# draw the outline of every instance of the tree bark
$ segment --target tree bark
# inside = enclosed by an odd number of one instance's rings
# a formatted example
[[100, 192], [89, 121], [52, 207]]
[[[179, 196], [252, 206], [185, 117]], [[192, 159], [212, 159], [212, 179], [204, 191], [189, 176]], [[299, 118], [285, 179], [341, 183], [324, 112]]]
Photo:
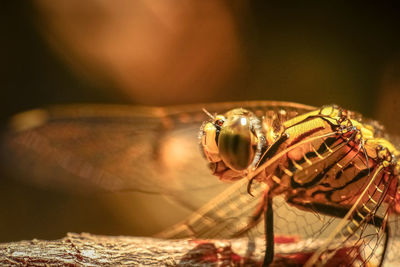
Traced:
[[[65, 238], [52, 241], [37, 240], [13, 242], [0, 244], [0, 266], [260, 266], [262, 262], [265, 248], [265, 239], [250, 241], [246, 238], [227, 240], [196, 240], [190, 239], [168, 240], [144, 237], [110, 236], [93, 235], [86, 233], [78, 234], [69, 232]], [[308, 240], [301, 241], [282, 237], [275, 240], [275, 249], [274, 262], [269, 266], [302, 266], [322, 242], [314, 240], [311, 246]], [[399, 266], [400, 262], [398, 255], [394, 255], [398, 250], [390, 249], [383, 266]], [[346, 259], [346, 250], [350, 248], [343, 247], [336, 253], [342, 257], [334, 256], [330, 261], [331, 266], [336, 266], [336, 260], [352, 262], [352, 258]], [[390, 248], [399, 247], [399, 242], [395, 238]], [[307, 250], [303, 249], [307, 246]]]
[[[84, 233], [80, 234], [68, 233], [66, 237], [58, 240], [51, 241], [37, 240], [13, 242], [0, 244], [0, 266], [8, 265], [27, 266], [147, 266], [229, 266], [258, 265], [262, 254], [261, 251], [251, 251], [251, 257], [241, 257], [236, 253], [249, 254], [249, 248], [247, 239], [202, 241], [186, 239], [174, 240], [166, 240], [142, 237], [110, 236], [103, 236]], [[236, 248], [234, 253], [232, 247]]]

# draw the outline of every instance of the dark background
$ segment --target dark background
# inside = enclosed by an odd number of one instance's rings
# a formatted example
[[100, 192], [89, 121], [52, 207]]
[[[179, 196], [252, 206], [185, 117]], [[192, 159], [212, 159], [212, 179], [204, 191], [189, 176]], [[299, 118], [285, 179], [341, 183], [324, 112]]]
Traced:
[[[285, 100], [318, 106], [335, 103], [382, 121], [392, 133], [400, 132], [400, 124], [397, 118], [400, 111], [399, 54], [400, 50], [399, 9], [392, 1], [385, 4], [347, 3], [294, 4], [272, 3], [265, 1], [205, 1], [204, 5], [189, 1], [182, 7], [178, 2], [167, 1], [161, 6], [155, 2], [138, 2], [133, 6], [130, 2], [112, 1], [109, 6], [93, 1], [82, 3], [78, 1], [42, 1], [2, 1], [0, 5], [0, 118], [2, 122], [16, 112], [52, 104], [91, 102], [156, 105], [245, 100]], [[109, 234], [149, 234], [152, 230], [143, 230], [140, 226], [132, 228], [128, 219], [122, 218], [108, 206], [98, 204], [98, 197], [83, 196], [78, 199], [67, 194], [47, 191], [16, 182], [2, 181], [0, 191], [2, 197], [0, 231], [0, 241], [39, 238], [59, 238], [69, 231]], [[121, 29], [121, 33], [115, 35], [116, 29]], [[71, 221], [71, 209], [75, 219]]]

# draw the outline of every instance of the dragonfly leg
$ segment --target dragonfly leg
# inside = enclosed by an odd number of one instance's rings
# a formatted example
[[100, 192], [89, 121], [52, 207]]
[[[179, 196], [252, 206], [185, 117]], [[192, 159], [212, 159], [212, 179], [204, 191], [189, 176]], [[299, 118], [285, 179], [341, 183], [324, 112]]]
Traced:
[[233, 237], [239, 237], [246, 233], [251, 229], [257, 225], [259, 225], [258, 224], [262, 218], [263, 213], [264, 214], [266, 206], [266, 200], [265, 196], [266, 194], [265, 192], [263, 197], [262, 197], [260, 202], [257, 208], [251, 216], [249, 221], [245, 227], [234, 234]]
[[265, 225], [266, 247], [264, 258], [263, 267], [267, 267], [268, 266], [272, 263], [274, 256], [274, 240], [273, 219], [272, 198], [273, 197], [265, 196], [266, 197], [265, 202], [266, 200], [265, 219], [264, 217]]
[[263, 267], [267, 267], [272, 263], [274, 256], [274, 240], [273, 219], [272, 197], [269, 193], [269, 190], [266, 190], [258, 207], [253, 214], [250, 219], [249, 223], [244, 228], [237, 232], [234, 236], [240, 236], [245, 233], [258, 224], [261, 219], [263, 214], [264, 214], [265, 229], [266, 247], [264, 256]]

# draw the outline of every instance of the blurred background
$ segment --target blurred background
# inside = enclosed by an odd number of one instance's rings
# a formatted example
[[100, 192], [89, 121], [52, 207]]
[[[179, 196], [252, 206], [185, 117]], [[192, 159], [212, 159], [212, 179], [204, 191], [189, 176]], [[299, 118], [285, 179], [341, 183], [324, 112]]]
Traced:
[[[149, 105], [163, 105], [245, 100], [283, 100], [318, 106], [335, 103], [384, 122], [389, 133], [400, 133], [400, 60], [399, 7], [392, 3], [368, 5], [329, 3], [287, 5], [265, 1], [192, 1], [122, 0], [115, 1], [97, 0], [38, 0], [34, 1], [2, 1], [0, 11], [0, 85], [0, 118], [2, 122], [16, 112], [51, 104], [82, 103], [115, 103]], [[104, 197], [82, 196], [78, 198], [56, 192], [45, 192], [17, 182], [0, 182], [1, 202], [0, 241], [5, 241], [36, 238], [49, 239], [59, 238], [69, 231], [114, 234], [147, 235], [156, 231], [147, 227], [146, 220], [140, 221], [133, 227], [132, 222], [138, 219], [105, 203]]]

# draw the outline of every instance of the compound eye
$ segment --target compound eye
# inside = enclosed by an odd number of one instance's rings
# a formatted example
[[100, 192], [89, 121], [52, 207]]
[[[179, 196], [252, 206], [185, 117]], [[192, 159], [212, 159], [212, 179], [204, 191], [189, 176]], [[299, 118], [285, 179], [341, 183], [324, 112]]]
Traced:
[[247, 169], [252, 162], [256, 153], [257, 145], [257, 138], [253, 132], [250, 119], [246, 116], [234, 116], [227, 119], [221, 128], [218, 139], [218, 146], [220, 155], [225, 164], [234, 170], [241, 171]]

